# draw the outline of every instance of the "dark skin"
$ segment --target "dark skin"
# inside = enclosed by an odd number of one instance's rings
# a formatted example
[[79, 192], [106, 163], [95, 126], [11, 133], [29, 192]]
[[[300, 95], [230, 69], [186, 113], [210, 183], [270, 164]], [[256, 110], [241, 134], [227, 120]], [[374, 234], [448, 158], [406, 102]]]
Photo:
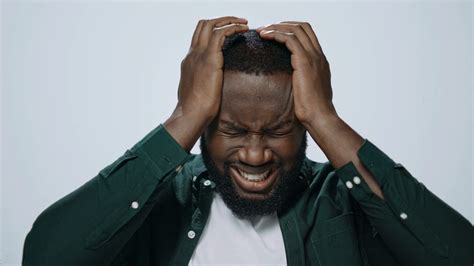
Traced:
[[[248, 30], [247, 20], [235, 17], [223, 17], [215, 19], [199, 21], [193, 36], [190, 49], [182, 64], [177, 106], [170, 118], [164, 124], [167, 130], [184, 149], [189, 151], [205, 130], [212, 158], [220, 168], [224, 160], [235, 160], [235, 167], [250, 173], [260, 173], [268, 168], [274, 171], [278, 162], [282, 162], [282, 167], [289, 167], [294, 161], [295, 149], [301, 142], [305, 128], [329, 160], [334, 168], [340, 168], [351, 160], [374, 194], [383, 199], [380, 187], [358, 158], [357, 153], [364, 139], [338, 116], [332, 102], [332, 93], [329, 65], [313, 30], [309, 24], [304, 22], [288, 21], [261, 27], [257, 30], [262, 38], [284, 43], [292, 54], [291, 61], [293, 72], [292, 76], [277, 75], [262, 77], [245, 75], [241, 73], [224, 73], [222, 47], [225, 37]], [[240, 195], [249, 198], [265, 198], [273, 184], [254, 184], [242, 182], [235, 173], [234, 182], [240, 184], [238, 191]], [[274, 114], [282, 111], [294, 119], [291, 123], [292, 132], [276, 140], [268, 134], [268, 128], [281, 117]], [[231, 139], [222, 133], [224, 120], [246, 128], [245, 134], [238, 138]], [[280, 90], [277, 96], [286, 92], [288, 96], [273, 97], [271, 91], [263, 92], [267, 82], [275, 83]], [[259, 88], [237, 92], [237, 88]]]
[[[260, 75], [246, 74], [241, 72], [228, 71], [224, 73], [224, 80], [221, 105], [221, 109], [217, 117], [205, 132], [209, 151], [222, 176], [224, 172], [224, 162], [233, 162], [230, 166], [230, 174], [237, 192], [242, 197], [255, 200], [267, 198], [272, 190], [282, 171], [288, 171], [295, 163], [295, 158], [300, 144], [306, 131], [296, 118], [294, 113], [293, 102], [291, 95], [291, 76], [285, 73], [270, 75]], [[276, 172], [274, 179], [270, 178], [269, 182], [248, 182], [239, 176], [240, 171], [253, 174], [259, 174], [267, 171]]]

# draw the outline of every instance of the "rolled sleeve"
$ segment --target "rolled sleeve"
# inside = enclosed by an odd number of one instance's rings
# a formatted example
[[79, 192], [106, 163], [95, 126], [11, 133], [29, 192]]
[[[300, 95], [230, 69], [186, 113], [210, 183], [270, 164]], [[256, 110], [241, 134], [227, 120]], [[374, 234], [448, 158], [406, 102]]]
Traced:
[[368, 140], [365, 140], [357, 154], [364, 167], [370, 172], [381, 188], [384, 196], [384, 200], [377, 197], [370, 189], [352, 162], [350, 162], [335, 171], [349, 191], [353, 199], [357, 201], [374, 229], [380, 234], [384, 242], [403, 265], [469, 265], [473, 262], [468, 247], [472, 247], [472, 242], [466, 235], [472, 236], [472, 227], [467, 220], [430, 192], [424, 185], [420, 183], [400, 164], [395, 162]]

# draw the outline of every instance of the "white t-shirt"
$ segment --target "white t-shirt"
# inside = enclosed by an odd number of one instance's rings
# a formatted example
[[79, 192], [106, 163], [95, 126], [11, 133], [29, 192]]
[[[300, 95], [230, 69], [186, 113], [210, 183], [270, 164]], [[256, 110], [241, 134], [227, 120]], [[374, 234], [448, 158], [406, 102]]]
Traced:
[[218, 265], [286, 265], [286, 256], [282, 234], [276, 213], [268, 216], [263, 216], [251, 221], [235, 217], [231, 211], [223, 201], [219, 194], [215, 193], [207, 223], [189, 263], [189, 266]]

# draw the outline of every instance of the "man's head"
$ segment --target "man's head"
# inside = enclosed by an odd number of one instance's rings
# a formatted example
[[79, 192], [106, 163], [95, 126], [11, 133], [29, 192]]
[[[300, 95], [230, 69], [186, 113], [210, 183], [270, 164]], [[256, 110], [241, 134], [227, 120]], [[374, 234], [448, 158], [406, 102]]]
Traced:
[[260, 215], [264, 215], [283, 210], [295, 194], [303, 188], [304, 182], [299, 177], [299, 172], [305, 157], [306, 143], [306, 130], [295, 118], [291, 86], [292, 80], [291, 54], [285, 46], [275, 42], [262, 40], [255, 31], [249, 31], [226, 39], [223, 50], [224, 58], [224, 81], [220, 112], [201, 138], [201, 147], [203, 158], [211, 178], [217, 185], [217, 191], [222, 194], [223, 199], [237, 216], [244, 218]]

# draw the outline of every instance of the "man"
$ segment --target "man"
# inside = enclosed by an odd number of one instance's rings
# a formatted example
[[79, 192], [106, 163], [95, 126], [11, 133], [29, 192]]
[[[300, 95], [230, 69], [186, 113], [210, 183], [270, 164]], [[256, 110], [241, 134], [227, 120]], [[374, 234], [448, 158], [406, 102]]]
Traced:
[[[223, 17], [199, 22], [193, 35], [189, 52], [182, 64], [177, 106], [168, 120], [154, 130], [83, 186], [52, 205], [37, 218], [25, 241], [23, 263], [27, 265], [301, 265], [472, 265], [472, 228], [469, 222], [416, 181], [403, 166], [394, 162], [374, 145], [360, 136], [338, 116], [333, 105], [329, 66], [313, 30], [308, 23], [289, 21], [249, 30], [245, 18]], [[329, 159], [329, 163], [317, 163], [305, 158], [307, 131]], [[202, 156], [188, 154], [200, 136]]]

